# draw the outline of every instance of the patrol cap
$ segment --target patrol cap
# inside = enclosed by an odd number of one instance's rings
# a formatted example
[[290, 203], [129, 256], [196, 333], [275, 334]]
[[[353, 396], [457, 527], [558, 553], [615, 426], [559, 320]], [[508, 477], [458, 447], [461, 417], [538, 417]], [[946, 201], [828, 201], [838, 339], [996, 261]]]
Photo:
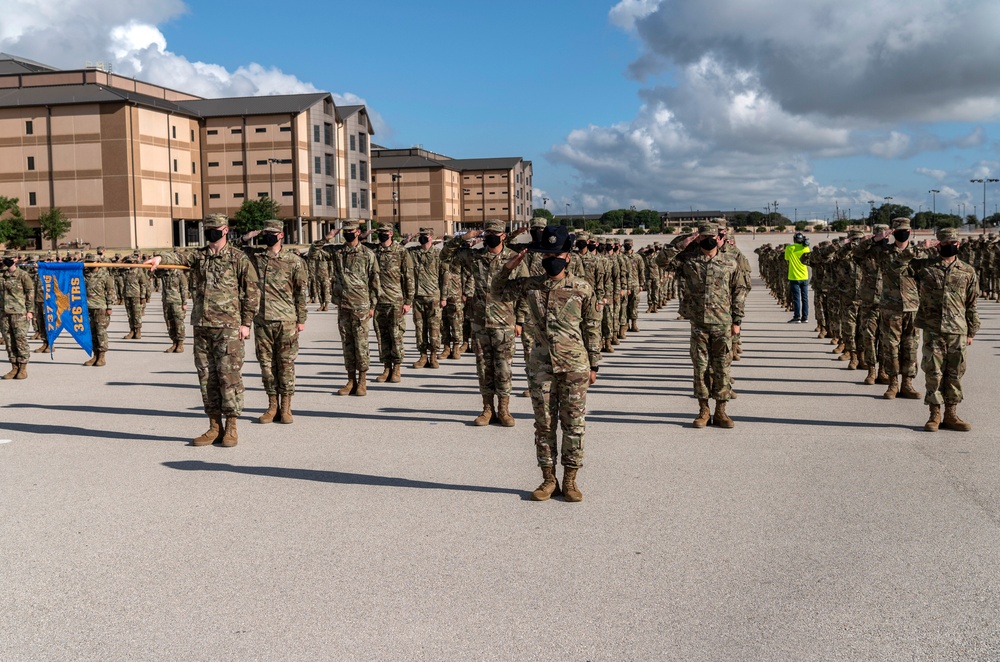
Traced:
[[547, 226], [547, 222], [545, 218], [541, 217], [534, 217], [531, 222], [530, 225], [531, 228], [543, 228]]
[[492, 219], [485, 222], [484, 227], [484, 231], [489, 232], [505, 233], [506, 231], [505, 225], [504, 221], [497, 219]]
[[393, 224], [389, 222], [378, 223], [377, 230], [380, 232], [387, 232], [394, 233], [395, 228]]
[[851, 229], [848, 234], [848, 239], [861, 239], [865, 237], [864, 231], [857, 229]]
[[84, 256], [84, 262], [96, 262], [96, 255], [92, 253], [89, 253]]
[[719, 218], [713, 219], [713, 222], [716, 223], [719, 229], [725, 229], [728, 227], [728, 223], [727, 218], [721, 217]]
[[272, 232], [276, 233], [283, 232], [284, 228], [284, 225], [282, 221], [275, 219], [271, 219], [266, 221], [265, 221], [263, 230], [266, 232]]
[[343, 222], [341, 229], [343, 231], [357, 231], [359, 226], [357, 222], [358, 221], [348, 220]]
[[576, 233], [576, 240], [588, 241], [591, 237], [590, 233], [585, 231], [580, 231]]
[[994, 232], [992, 232], [988, 234], [988, 239], [992, 240], [996, 240], [998, 235]]
[[658, 249], [662, 247], [662, 246], [661, 242], [656, 241], [653, 243], [653, 247]]
[[227, 227], [229, 223], [229, 219], [224, 214], [218, 213], [213, 213], [206, 216], [203, 222], [203, 226], [206, 228], [216, 228]]
[[936, 235], [937, 240], [944, 242], [957, 241], [959, 240], [959, 233], [957, 228], [947, 227], [947, 228], [938, 228]]
[[624, 241], [624, 245], [629, 246], [634, 245], [634, 240], [631, 238], [626, 238]]
[[876, 233], [884, 231], [889, 229], [889, 225], [885, 224], [877, 224], [874, 226], [874, 230]]
[[718, 234], [718, 225], [714, 223], [706, 223], [698, 225], [698, 232], [700, 236], [705, 237], [707, 236], [714, 237]]
[[905, 217], [900, 217], [891, 220], [893, 230], [901, 229], [905, 229], [907, 230], [911, 229], [910, 219]]
[[424, 235], [433, 235], [433, 228], [427, 227], [420, 227], [419, 230], [419, 234]]
[[557, 254], [571, 251], [576, 236], [568, 231], [570, 230], [564, 225], [558, 226], [549, 226], [545, 227], [537, 243], [533, 242], [529, 246], [529, 250], [534, 252], [550, 254]]
[[612, 244], [615, 246], [620, 246], [620, 241], [617, 237], [612, 240]]

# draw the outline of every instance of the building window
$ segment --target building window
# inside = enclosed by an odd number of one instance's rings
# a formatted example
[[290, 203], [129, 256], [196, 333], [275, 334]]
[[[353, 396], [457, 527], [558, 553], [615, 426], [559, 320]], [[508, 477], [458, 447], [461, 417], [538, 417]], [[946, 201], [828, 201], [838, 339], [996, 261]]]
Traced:
[[352, 192], [351, 197], [352, 201], [352, 205], [351, 205], [354, 209], [358, 208], [358, 195], [356, 192]]
[[240, 199], [244, 198], [244, 193], [240, 192], [236, 193], [234, 193], [233, 196], [235, 198]]
[[320, 129], [319, 125], [313, 125], [313, 140], [316, 144], [320, 142]]
[[25, 125], [26, 135], [33, 135], [33, 121], [29, 120], [27, 120]]
[[323, 204], [322, 197], [323, 192], [321, 188], [315, 188], [315, 205], [320, 206]]
[[350, 151], [356, 151], [356, 143], [355, 136], [352, 134], [350, 137], [349, 145]]
[[360, 199], [361, 209], [368, 209], [368, 193], [367, 189], [361, 189], [360, 194]]
[[333, 142], [333, 126], [329, 123], [324, 123], [324, 144], [332, 146]]
[[193, 206], [197, 206], [198, 202], [197, 201], [197, 194], [193, 194]]
[[331, 185], [325, 186], [326, 196], [326, 206], [333, 206], [334, 203], [333, 198], [334, 187]]
[[177, 135], [176, 128], [176, 126], [171, 126], [171, 135], [172, 139], [176, 139]]
[[235, 128], [231, 129], [231, 134], [237, 135], [238, 134], [242, 134], [242, 129], [240, 128]]
[[175, 192], [174, 195], [174, 203], [175, 205], [179, 205], [179, 193]]
[[357, 179], [357, 168], [356, 164], [352, 163], [350, 166], [350, 177], [353, 181]]
[[258, 192], [258, 198], [264, 198], [268, 197], [268, 192], [264, 191], [266, 192]]
[[243, 166], [243, 161], [241, 160], [234, 160], [232, 163], [233, 166]]
[[283, 197], [292, 197], [293, 195], [293, 191], [283, 191], [282, 194]]
[[208, 162], [208, 166], [211, 167], [217, 167], [219, 166], [219, 162]]
[[279, 129], [280, 132], [291, 132], [291, 127], [289, 126], [281, 126]]
[[37, 200], [36, 193], [34, 192], [29, 192], [29, 206], [36, 206], [37, 204]]
[[368, 181], [368, 169], [366, 161], [360, 161], [359, 167], [360, 169], [360, 179], [364, 181]]
[[325, 161], [325, 172], [326, 176], [333, 176], [333, 155], [329, 154], [324, 155]]
[[192, 162], [191, 167], [192, 165], [192, 174], [196, 174], [196, 162]]
[[213, 194], [209, 194], [209, 199], [218, 199], [221, 197], [220, 194], [216, 193], [211, 193]]
[[195, 131], [192, 129], [190, 132], [190, 139], [192, 143], [195, 142]]
[[318, 175], [322, 173], [322, 160], [320, 156], [314, 156], [314, 173]]
[[520, 173], [517, 173], [515, 178], [516, 182], [516, 183], [520, 183]]
[[211, 130], [207, 130], [207, 135], [218, 135], [218, 130], [216, 129], [209, 129]]
[[177, 159], [173, 159], [173, 171], [176, 172], [178, 171], [178, 163]]
[[35, 170], [35, 160], [33, 156], [28, 156], [27, 159], [27, 170], [31, 171]]
[[267, 165], [268, 163], [269, 162], [265, 159], [263, 160], [258, 160], [256, 161], [256, 165]]
[[266, 127], [259, 127], [255, 128], [255, 133], [265, 133], [266, 131]]
[[367, 135], [364, 133], [359, 133], [358, 138], [359, 150], [363, 153], [367, 153]]

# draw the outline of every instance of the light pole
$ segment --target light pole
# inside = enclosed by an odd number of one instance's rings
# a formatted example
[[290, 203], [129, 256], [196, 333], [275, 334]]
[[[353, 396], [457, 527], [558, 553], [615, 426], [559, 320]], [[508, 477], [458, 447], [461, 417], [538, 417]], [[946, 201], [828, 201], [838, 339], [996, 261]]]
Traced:
[[936, 194], [941, 191], [936, 189], [932, 189], [928, 191], [932, 194], [932, 213], [934, 226], [936, 229]]
[[[402, 234], [401, 215], [401, 184], [402, 176], [398, 171], [396, 174], [392, 174], [391, 178], [393, 189], [392, 193], [393, 203], [393, 222], [395, 226], [398, 223], [397, 227]], [[397, 207], [398, 209], [398, 216], [397, 213]]]
[[[884, 201], [889, 201], [893, 200], [893, 196], [884, 196]], [[888, 215], [891, 217], [887, 219], [890, 225], [892, 220], [891, 215], [892, 217], [891, 209]], [[887, 202], [883, 204], [889, 204], [891, 203]]]
[[986, 204], [986, 189], [987, 183], [993, 183], [1000, 182], [1000, 179], [992, 178], [983, 178], [971, 179], [970, 182], [973, 183], [983, 183], [983, 208], [984, 212], [983, 227], [983, 232], [985, 232], [985, 228]]
[[282, 163], [282, 161], [278, 159], [272, 158], [268, 158], [269, 174], [269, 195], [271, 200], [274, 201], [273, 190], [273, 165], [276, 163]]
[[870, 221], [872, 233], [874, 230], [875, 221], [874, 206], [875, 202], [876, 201], [872, 200], [867, 201], [870, 206]]

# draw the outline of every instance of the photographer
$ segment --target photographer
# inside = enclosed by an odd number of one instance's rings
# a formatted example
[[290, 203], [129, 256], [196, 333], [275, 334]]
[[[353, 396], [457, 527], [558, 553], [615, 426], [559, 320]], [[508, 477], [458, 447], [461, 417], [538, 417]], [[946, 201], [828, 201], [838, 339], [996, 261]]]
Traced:
[[807, 265], [809, 261], [808, 255], [810, 251], [808, 238], [801, 232], [796, 232], [793, 238], [794, 243], [785, 247], [784, 258], [788, 265], [788, 278], [793, 307], [793, 317], [788, 323], [807, 323], [809, 310], [808, 299], [808, 283], [809, 275]]

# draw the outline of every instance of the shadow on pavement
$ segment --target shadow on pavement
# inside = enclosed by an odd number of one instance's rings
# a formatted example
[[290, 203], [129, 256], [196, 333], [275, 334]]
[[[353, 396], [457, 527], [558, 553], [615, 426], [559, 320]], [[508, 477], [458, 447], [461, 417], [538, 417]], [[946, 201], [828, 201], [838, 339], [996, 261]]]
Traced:
[[[922, 424], [918, 426], [883, 422], [855, 421], [839, 421], [808, 419], [786, 419], [770, 417], [741, 415], [738, 410], [728, 412], [735, 422], [749, 422], [778, 424], [802, 426], [838, 427], [914, 430], [922, 430]], [[687, 421], [697, 415], [697, 406], [689, 413], [599, 411], [589, 411], [586, 420], [605, 423], [644, 424], [660, 425], [667, 422], [661, 419], [683, 419]], [[738, 401], [734, 401], [733, 405], [738, 408]]]
[[529, 500], [531, 493], [527, 491], [509, 488], [441, 483], [401, 478], [342, 472], [260, 466], [246, 466], [190, 460], [183, 461], [170, 461], [161, 463], [168, 468], [186, 471], [213, 471], [302, 480], [348, 485], [364, 485], [378, 487], [395, 487], [476, 492], [498, 494], [509, 494], [518, 496], [523, 500]]
[[45, 435], [60, 435], [74, 437], [88, 437], [110, 439], [125, 441], [149, 441], [188, 442], [175, 436], [171, 437], [144, 434], [133, 431], [125, 431], [95, 430], [84, 428], [58, 425], [0, 422], [0, 429], [32, 434]]

